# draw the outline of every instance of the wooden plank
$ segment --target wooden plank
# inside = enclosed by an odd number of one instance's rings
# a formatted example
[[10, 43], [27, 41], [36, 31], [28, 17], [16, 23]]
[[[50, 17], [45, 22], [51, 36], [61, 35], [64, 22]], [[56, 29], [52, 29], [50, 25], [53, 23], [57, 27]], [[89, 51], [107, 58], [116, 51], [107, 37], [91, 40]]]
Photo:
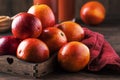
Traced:
[[2, 55], [4, 56], [0, 56], [0, 72], [2, 72], [15, 75], [27, 76], [28, 77], [29, 76], [35, 78], [39, 77], [40, 78], [42, 76], [44, 76], [49, 73], [53, 71], [53, 67], [55, 60], [54, 60], [56, 56], [57, 55], [51, 56], [51, 58], [44, 62], [40, 63], [31, 63], [23, 61], [18, 59], [14, 56], [8, 55]]
[[57, 54], [56, 54], [54, 55], [53, 55], [51, 59], [48, 59], [50, 60], [41, 64], [38, 64], [36, 68], [36, 75], [35, 73], [36, 77], [40, 78], [38, 77], [43, 76], [49, 73], [54, 71], [55, 69], [56, 63], [56, 59], [55, 61], [56, 57]]
[[[34, 73], [33, 69], [33, 66], [36, 64], [31, 64], [21, 61], [18, 59], [12, 56], [6, 55], [8, 56], [0, 56], [0, 72], [5, 72], [6, 73], [13, 74], [26, 75], [33, 76], [33, 71]], [[28, 67], [28, 65], [29, 65], [29, 66]]]

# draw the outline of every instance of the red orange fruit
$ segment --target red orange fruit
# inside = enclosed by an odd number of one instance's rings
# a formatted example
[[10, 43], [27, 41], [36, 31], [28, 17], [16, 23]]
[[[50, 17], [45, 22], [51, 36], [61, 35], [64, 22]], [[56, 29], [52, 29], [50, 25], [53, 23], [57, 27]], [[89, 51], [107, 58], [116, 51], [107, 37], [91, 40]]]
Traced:
[[65, 34], [67, 38], [68, 42], [73, 41], [81, 41], [84, 37], [84, 31], [82, 27], [78, 24], [74, 22], [70, 21], [66, 21], [64, 22], [63, 22], [59, 24], [58, 25], [57, 27], [62, 30]]
[[23, 12], [25, 13], [21, 13], [15, 16], [12, 23], [12, 34], [16, 37], [21, 39], [32, 38], [36, 38], [41, 34], [42, 30], [42, 26], [41, 22], [38, 18], [31, 14], [27, 13]]
[[90, 25], [97, 25], [103, 22], [105, 18], [106, 12], [105, 8], [104, 8], [103, 4], [97, 1], [90, 1], [86, 3], [85, 3], [80, 10], [80, 17], [83, 22]]
[[63, 69], [70, 72], [76, 72], [81, 70], [85, 68], [87, 65], [90, 59], [90, 54], [89, 50], [87, 46], [80, 42], [74, 41], [68, 43], [59, 50], [58, 54], [57, 58], [58, 56], [58, 62]]
[[42, 41], [38, 39], [34, 38], [28, 38], [24, 40], [23, 40], [19, 45], [17, 49], [17, 57], [22, 60], [29, 62], [38, 63], [45, 61], [48, 59], [50, 54], [49, 55], [49, 50], [46, 44]]
[[42, 23], [43, 28], [50, 27], [55, 25], [55, 17], [53, 12], [51, 8], [48, 6], [44, 4], [39, 4], [41, 5], [34, 5], [29, 8], [28, 13], [30, 13], [34, 15], [40, 19]]

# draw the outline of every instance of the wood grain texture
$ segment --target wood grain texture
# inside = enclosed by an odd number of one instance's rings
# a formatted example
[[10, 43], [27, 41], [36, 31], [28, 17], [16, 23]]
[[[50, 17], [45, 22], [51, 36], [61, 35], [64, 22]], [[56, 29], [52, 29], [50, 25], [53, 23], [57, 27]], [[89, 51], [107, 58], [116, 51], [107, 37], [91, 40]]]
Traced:
[[44, 62], [40, 63], [31, 63], [20, 60], [13, 56], [7, 55], [3, 55], [5, 56], [0, 56], [0, 72], [11, 74], [16, 75], [23, 76], [27, 77], [25, 76], [29, 77], [27, 76], [35, 78], [38, 77], [44, 76], [49, 73], [53, 71], [53, 68], [55, 60], [53, 59], [55, 59], [55, 55], [54, 54], [51, 58]]

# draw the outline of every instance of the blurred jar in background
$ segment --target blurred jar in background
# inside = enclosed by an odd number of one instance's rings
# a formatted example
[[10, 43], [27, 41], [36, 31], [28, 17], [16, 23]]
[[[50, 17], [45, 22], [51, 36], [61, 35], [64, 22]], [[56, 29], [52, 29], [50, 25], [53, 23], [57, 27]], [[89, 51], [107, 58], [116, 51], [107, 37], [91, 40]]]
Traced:
[[58, 17], [59, 22], [70, 20], [73, 20], [74, 22], [75, 18], [75, 1], [77, 0], [58, 0], [58, 6], [59, 4], [58, 8], [59, 12], [58, 10], [59, 19]]
[[33, 0], [33, 3], [34, 5], [39, 4], [46, 4], [52, 9], [54, 14], [55, 14], [56, 22], [58, 22], [58, 0]]

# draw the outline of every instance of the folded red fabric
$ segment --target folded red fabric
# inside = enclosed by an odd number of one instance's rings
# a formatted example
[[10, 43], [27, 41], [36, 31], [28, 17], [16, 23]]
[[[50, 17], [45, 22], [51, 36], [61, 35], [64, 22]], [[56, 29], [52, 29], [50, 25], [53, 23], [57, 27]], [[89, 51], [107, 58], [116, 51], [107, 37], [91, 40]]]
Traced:
[[93, 32], [93, 31], [87, 28], [83, 28], [85, 32], [85, 38], [81, 41], [88, 46], [90, 50], [90, 61], [88, 65], [88, 70], [93, 71], [99, 71], [104, 68], [106, 67], [112, 70], [114, 70], [120, 72], [120, 57], [115, 51], [109, 43], [105, 39], [103, 35], [97, 32]]

